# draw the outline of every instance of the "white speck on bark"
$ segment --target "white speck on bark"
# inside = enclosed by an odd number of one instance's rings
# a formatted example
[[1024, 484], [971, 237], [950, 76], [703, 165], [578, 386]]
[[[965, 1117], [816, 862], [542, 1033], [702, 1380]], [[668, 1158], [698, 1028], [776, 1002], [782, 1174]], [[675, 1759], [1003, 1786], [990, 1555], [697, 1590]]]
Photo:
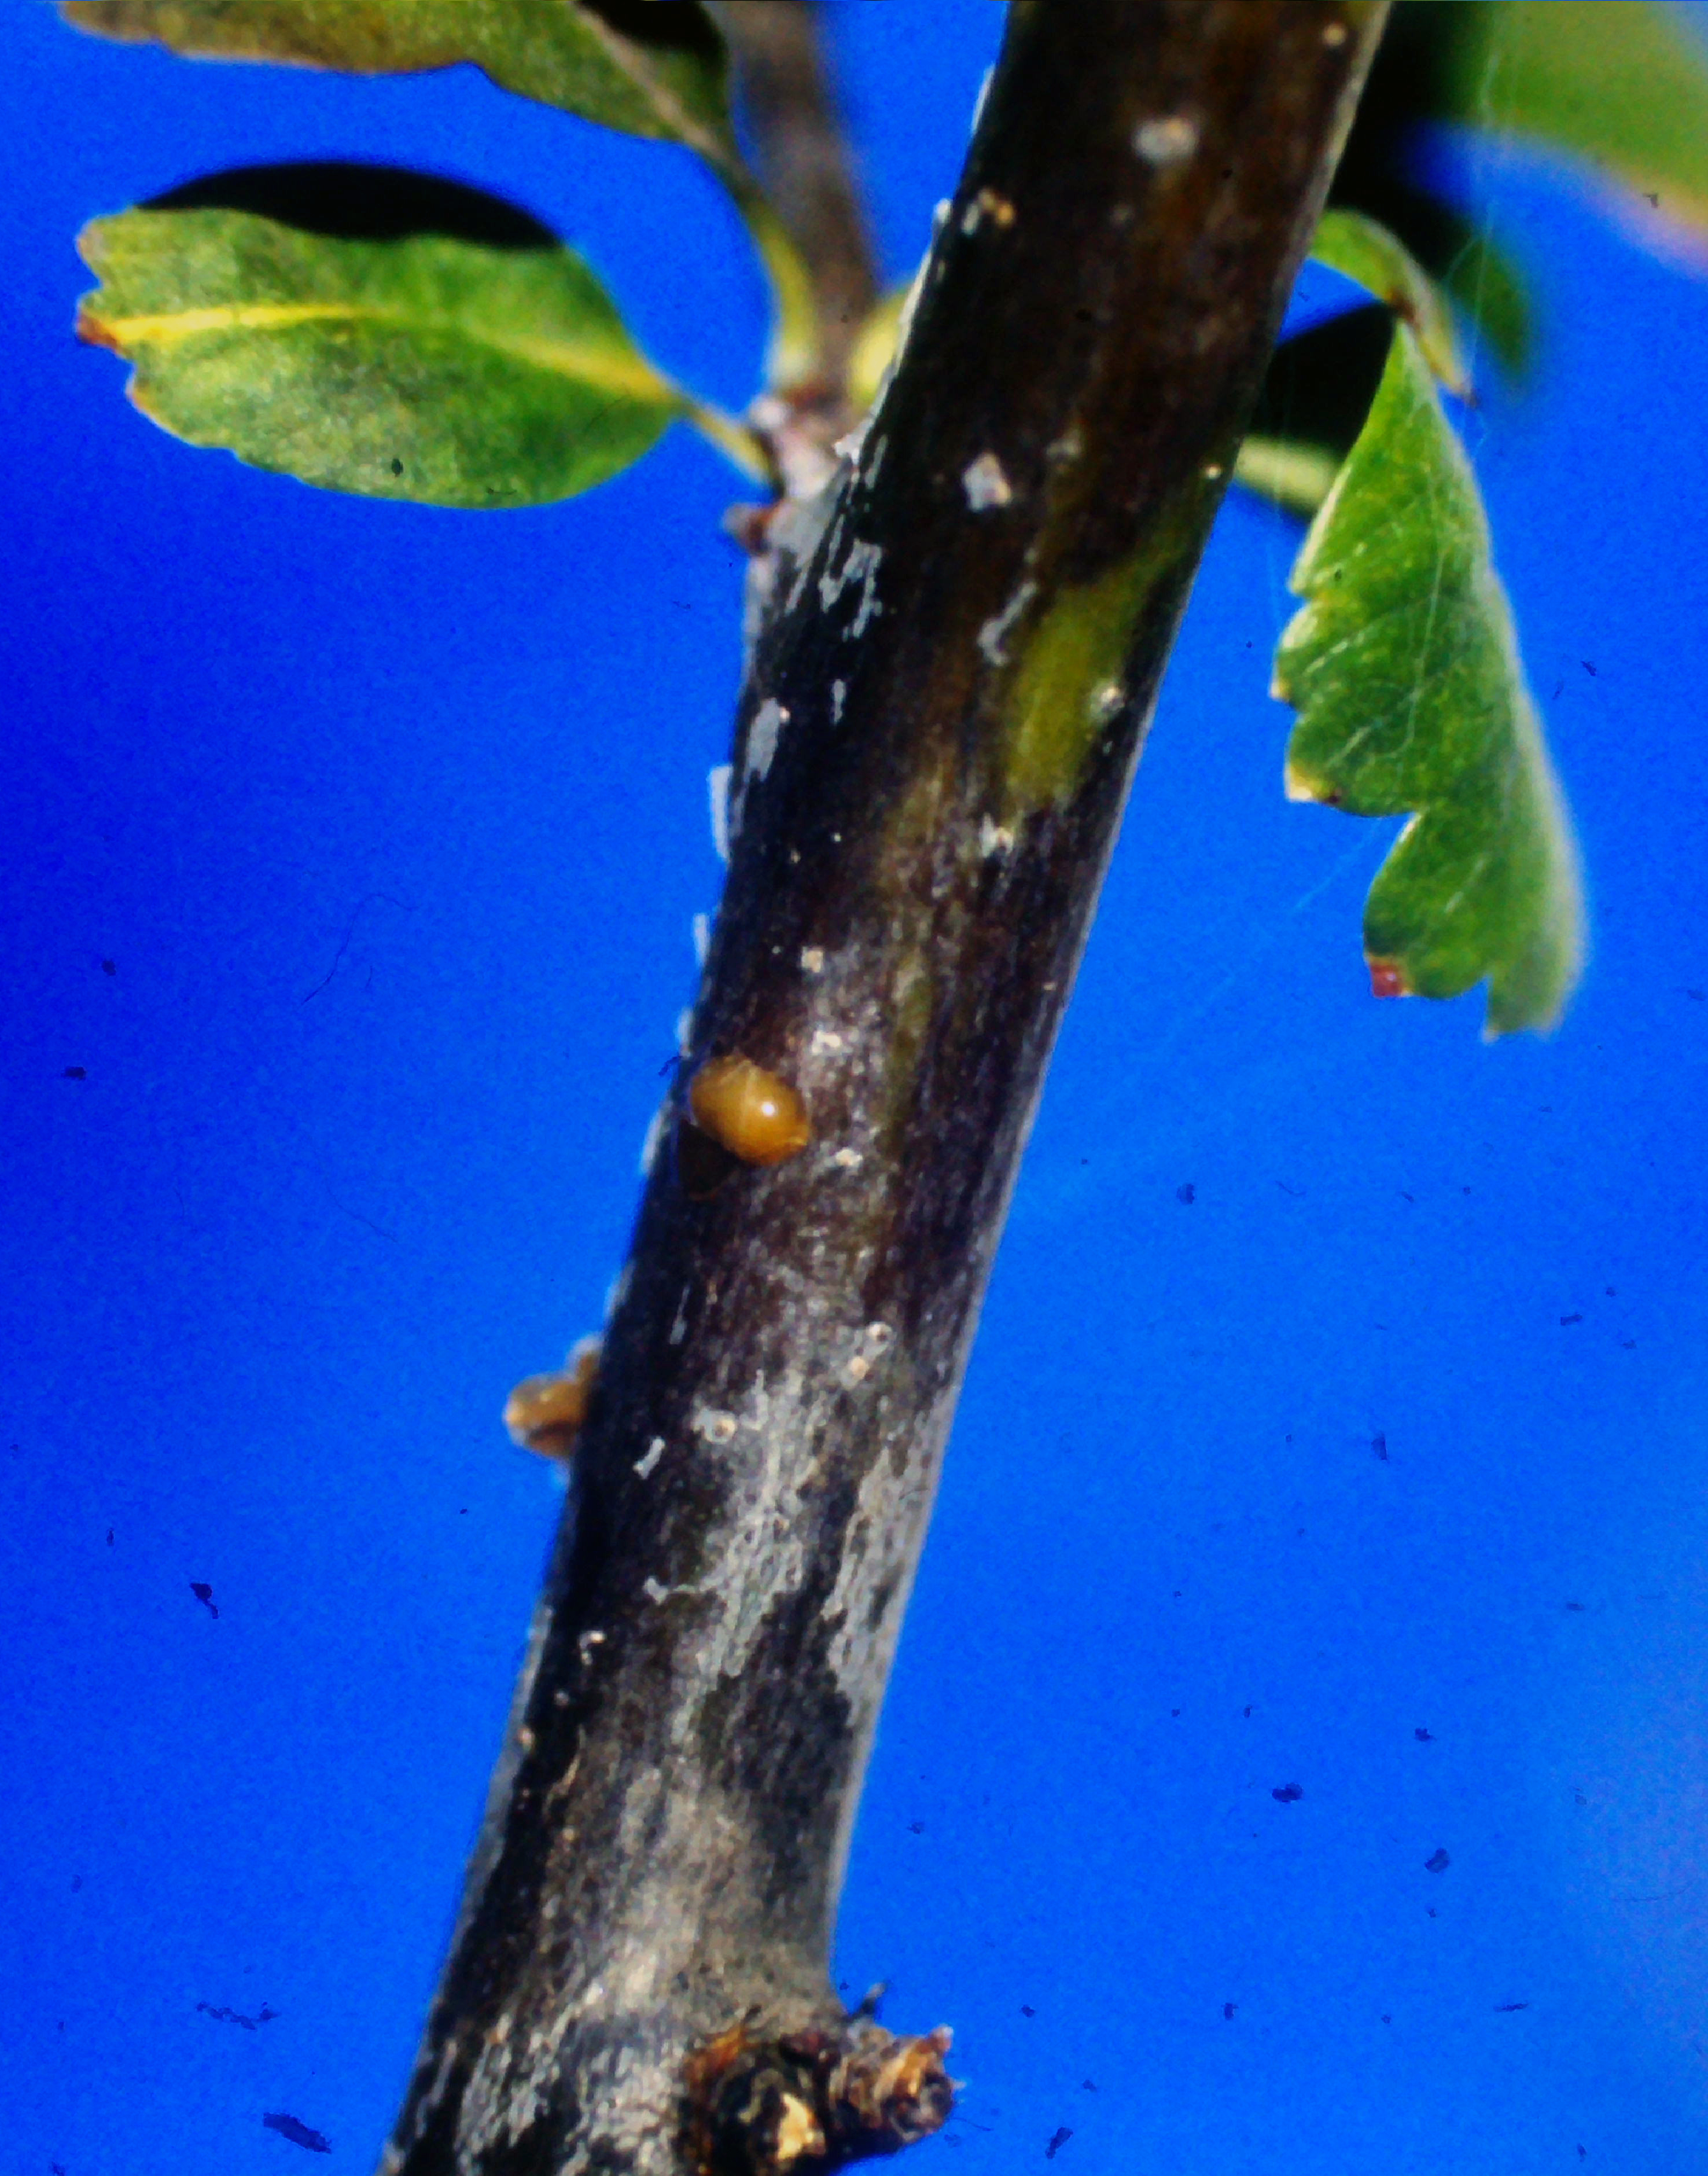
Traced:
[[725, 1443], [732, 1439], [737, 1432], [737, 1423], [735, 1416], [728, 1412], [699, 1407], [692, 1417], [691, 1424], [694, 1432], [714, 1442]]
[[1014, 842], [1014, 833], [1009, 827], [995, 825], [989, 815], [986, 814], [981, 819], [980, 836], [980, 851], [982, 857], [987, 859], [998, 854], [1011, 850]]
[[653, 1113], [644, 1138], [639, 1156], [639, 1175], [644, 1178], [650, 1178], [663, 1134], [666, 1123], [666, 1106], [661, 1105]]
[[709, 804], [713, 844], [719, 858], [727, 865], [729, 858], [731, 840], [729, 801], [732, 780], [732, 765], [723, 764], [712, 768], [708, 775]]
[[710, 938], [710, 919], [705, 913], [697, 913], [693, 917], [692, 928], [694, 949], [697, 966], [704, 967], [709, 955]]
[[832, 682], [832, 722], [840, 722], [842, 716], [846, 694], [846, 683], [839, 678]]
[[1149, 164], [1161, 171], [1174, 167], [1190, 159], [1199, 146], [1199, 129], [1197, 122], [1186, 115], [1177, 114], [1149, 118], [1137, 128], [1132, 139], [1134, 150]]
[[1007, 505], [1013, 498], [1013, 490], [999, 460], [993, 452], [987, 450], [968, 465], [960, 479], [969, 507], [976, 513]]
[[651, 1440], [646, 1451], [640, 1459], [634, 1462], [634, 1470], [637, 1476], [643, 1479], [648, 1478], [657, 1466], [663, 1455], [666, 1446], [665, 1439], [655, 1436]]
[[846, 1169], [857, 1169], [864, 1161], [862, 1153], [850, 1147], [845, 1147], [836, 1151], [832, 1159], [834, 1165]]
[[856, 582], [862, 584], [862, 596], [847, 632], [849, 639], [859, 639], [872, 618], [883, 609], [875, 592], [875, 579], [883, 558], [882, 548], [873, 542], [857, 539], [850, 547], [837, 573], [821, 575], [819, 586], [824, 608], [830, 611], [846, 588]]
[[989, 663], [997, 666], [1007, 662], [1006, 639], [1012, 628], [1036, 593], [1038, 585], [1030, 579], [1021, 582], [1001, 612], [983, 624], [977, 637], [978, 648]]
[[810, 1049], [815, 1053], [840, 1052], [844, 1047], [844, 1039], [840, 1033], [826, 1028], [818, 1028], [814, 1031]]
[[788, 710], [774, 699], [767, 698], [759, 707], [748, 730], [743, 782], [766, 777], [776, 750], [782, 726], [791, 720]]

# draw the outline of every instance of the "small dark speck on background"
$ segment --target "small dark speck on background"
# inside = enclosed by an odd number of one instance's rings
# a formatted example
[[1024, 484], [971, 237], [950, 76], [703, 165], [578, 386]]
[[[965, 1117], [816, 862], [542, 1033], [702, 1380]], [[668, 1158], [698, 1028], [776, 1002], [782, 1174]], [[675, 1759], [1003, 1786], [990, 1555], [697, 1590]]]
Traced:
[[1301, 1786], [1295, 1782], [1289, 1782], [1272, 1789], [1271, 1797], [1278, 1802], [1284, 1803], [1297, 1803], [1304, 1795]]
[[1090, 2092], [1096, 2092], [1098, 2089], [1095, 2082], [1088, 2078], [1081, 2081], [1081, 2090]]
[[1567, 1601], [1564, 1606], [1568, 1612], [1581, 1613], [1586, 1613], [1586, 1606], [1579, 1601]]
[[914, 1821], [908, 1825], [909, 1832], [916, 1836], [922, 1834], [925, 1829], [925, 1824], [922, 1821]]
[[1174, 1718], [1178, 1718], [1182, 1713], [1182, 1710], [1178, 1707], [1171, 1710], [1171, 1716]]
[[1509, 2014], [1526, 2010], [1531, 2006], [1528, 2001], [1519, 2001], [1494, 2005], [1497, 2014]]
[[1424, 1869], [1434, 1873], [1439, 1873], [1447, 1869], [1451, 1862], [1450, 1855], [1444, 1848], [1438, 1848], [1424, 1863]]
[[1045, 2148], [1045, 2157], [1047, 2160], [1053, 2160], [1061, 2147], [1068, 2142], [1073, 2135], [1072, 2130], [1065, 2126], [1059, 2126], [1054, 2133]]
[[84, 1067], [74, 1065], [63, 1068], [63, 1077], [70, 1080], [82, 1080], [87, 1078], [87, 1070]]
[[1380, 2017], [1380, 2021], [1386, 2025], [1390, 2025], [1392, 2021], [1391, 2014], [1383, 2013]]
[[1021, 2015], [1028, 2018], [1036, 2017], [1036, 2012], [1032, 2006], [1023, 2004], [1020, 2006]]
[[1389, 1461], [1389, 1453], [1384, 1433], [1379, 1433], [1371, 1438], [1371, 1447], [1375, 1456], [1379, 1460], [1385, 1461]]
[[116, 961], [110, 958], [103, 958], [100, 962], [102, 971], [109, 976], [116, 976], [117, 971]]
[[1585, 1318], [1580, 1312], [1559, 1317], [1560, 1326], [1569, 1326], [1581, 1323]]
[[1232, 2021], [1238, 2005], [1230, 2000], [1222, 2005], [1222, 2012], [1225, 2021]]
[[283, 2137], [308, 2151], [322, 2153], [331, 2153], [332, 2148], [324, 2135], [305, 2124], [294, 2116], [285, 2113], [267, 2113], [261, 2119], [263, 2126], [276, 2131]]
[[1420, 1743], [1433, 1743], [1433, 1733], [1425, 1727], [1418, 1727], [1414, 1728], [1414, 1738]]
[[1698, 987], [1687, 987], [1684, 993], [1688, 998], [1699, 1002], [1704, 1001], [1708, 996], [1708, 992]]
[[1183, 1205], [1191, 1205], [1195, 1200], [1195, 1188], [1191, 1183], [1180, 1184], [1176, 1190], [1176, 1198]]
[[210, 1585], [199, 1581], [190, 1581], [189, 1585], [190, 1590], [196, 1599], [204, 1606], [214, 1618], [217, 1618], [220, 1613], [212, 1598], [213, 1591]]

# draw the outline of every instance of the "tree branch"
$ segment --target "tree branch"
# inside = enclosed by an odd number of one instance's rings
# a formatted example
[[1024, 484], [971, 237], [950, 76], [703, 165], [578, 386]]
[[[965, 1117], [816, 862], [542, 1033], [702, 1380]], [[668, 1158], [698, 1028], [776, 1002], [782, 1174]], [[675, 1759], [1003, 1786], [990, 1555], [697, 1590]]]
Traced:
[[716, 11], [734, 58], [738, 99], [753, 134], [759, 176], [808, 269], [819, 318], [822, 365], [831, 386], [840, 387], [851, 345], [878, 296], [877, 275], [858, 192], [850, 171], [846, 139], [836, 115], [820, 49], [819, 8], [808, 0], [722, 0]]
[[[947, 2108], [940, 2038], [898, 2043], [842, 2010], [827, 1977], [831, 1925], [857, 1792], [973, 1325], [1025, 1137], [1175, 627], [1377, 35], [1382, 8], [1343, 0], [1018, 0], [964, 177], [934, 247], [901, 362], [857, 453], [819, 501], [783, 514], [737, 735], [732, 865], [683, 1074], [665, 1101], [662, 1133], [465, 1903], [387, 2168], [393, 2176], [661, 2176], [821, 2168], [929, 2129]], [[794, 1085], [811, 1113], [811, 1145], [770, 1169], [724, 1157], [687, 1119], [687, 1075], [711, 1056], [742, 1053]]]

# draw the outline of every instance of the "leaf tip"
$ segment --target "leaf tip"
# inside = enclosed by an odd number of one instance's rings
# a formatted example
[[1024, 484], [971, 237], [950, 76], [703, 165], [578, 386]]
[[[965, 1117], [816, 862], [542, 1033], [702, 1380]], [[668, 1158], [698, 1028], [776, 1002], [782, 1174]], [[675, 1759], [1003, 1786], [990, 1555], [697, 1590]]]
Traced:
[[[1285, 797], [1292, 802], [1308, 802], [1333, 807], [1341, 805], [1343, 797], [1341, 792], [1320, 777], [1306, 770], [1290, 758], [1285, 762], [1283, 773]], [[1277, 691], [1277, 699], [1291, 699]]]
[[1367, 955], [1372, 995], [1378, 998], [1393, 998], [1413, 995], [1415, 992], [1406, 980], [1400, 962], [1395, 960]]
[[82, 343], [122, 355], [122, 344], [112, 328], [85, 303], [79, 305], [73, 324], [74, 336]]

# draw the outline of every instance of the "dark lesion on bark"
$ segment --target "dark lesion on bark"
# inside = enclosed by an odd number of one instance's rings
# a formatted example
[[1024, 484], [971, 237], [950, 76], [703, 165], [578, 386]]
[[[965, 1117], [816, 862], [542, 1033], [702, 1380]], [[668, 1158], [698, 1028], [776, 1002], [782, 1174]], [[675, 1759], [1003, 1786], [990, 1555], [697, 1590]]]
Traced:
[[[961, 185], [942, 224], [897, 373], [859, 446], [819, 499], [784, 509], [758, 565], [757, 635], [741, 702], [731, 804], [732, 867], [681, 1075], [668, 1090], [633, 1250], [573, 1463], [571, 1492], [449, 1959], [386, 2166], [390, 2176], [720, 2176], [821, 2168], [906, 2142], [947, 2114], [946, 2035], [895, 2039], [832, 1992], [829, 1945], [856, 1801], [971, 1336], [1015, 1169], [1175, 626], [1381, 19], [1379, 8], [1337, 0], [1019, 0]], [[803, 1098], [811, 1140], [774, 1166], [740, 1163], [708, 1189], [683, 1179], [688, 1080], [708, 1058], [745, 1057]]]

